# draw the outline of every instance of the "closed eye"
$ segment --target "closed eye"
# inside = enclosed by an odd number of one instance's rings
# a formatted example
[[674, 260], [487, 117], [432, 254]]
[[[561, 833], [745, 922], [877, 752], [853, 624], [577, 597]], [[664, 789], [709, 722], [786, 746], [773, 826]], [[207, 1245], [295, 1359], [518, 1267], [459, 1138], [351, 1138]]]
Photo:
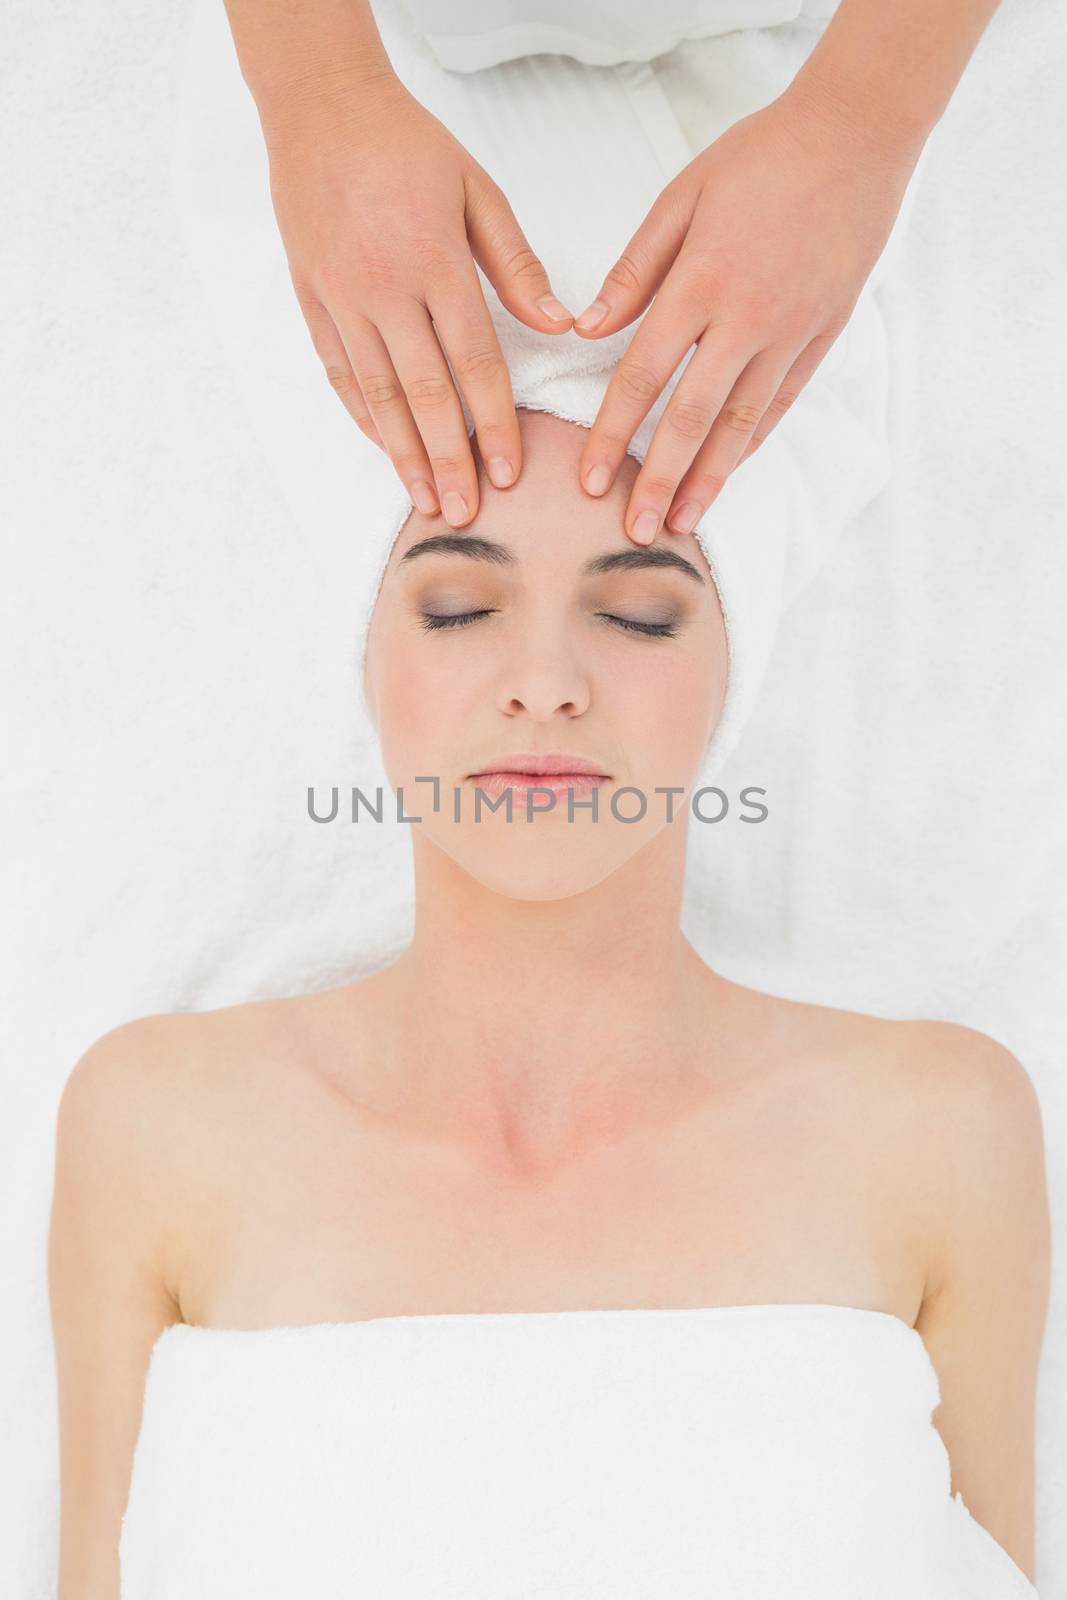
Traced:
[[676, 625], [671, 623], [644, 623], [600, 613], [608, 619], [616, 623], [621, 627], [630, 631], [635, 631], [650, 637], [674, 637], [677, 631]]
[[432, 631], [466, 626], [483, 616], [494, 614], [492, 608], [468, 613], [447, 614], [442, 615], [422, 613], [422, 625], [426, 631]]
[[[422, 626], [427, 631], [436, 631], [467, 626], [484, 616], [495, 614], [494, 607], [473, 612], [442, 615], [422, 613]], [[597, 613], [607, 620], [628, 631], [638, 633], [648, 637], [675, 637], [677, 630], [674, 623], [645, 623], [619, 617], [606, 613]]]

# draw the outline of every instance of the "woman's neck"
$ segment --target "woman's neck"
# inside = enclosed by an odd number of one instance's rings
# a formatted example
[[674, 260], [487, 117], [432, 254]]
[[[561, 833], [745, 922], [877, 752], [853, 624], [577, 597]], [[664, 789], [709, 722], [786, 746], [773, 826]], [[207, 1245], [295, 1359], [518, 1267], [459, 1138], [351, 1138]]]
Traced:
[[383, 1071], [390, 1077], [390, 1100], [417, 1124], [477, 1145], [489, 1156], [530, 1170], [563, 1163], [592, 1142], [650, 1125], [705, 1087], [736, 988], [708, 969], [679, 928], [684, 854], [669, 830], [596, 886], [567, 898], [539, 901], [516, 899], [488, 890], [433, 846], [416, 852], [416, 930], [408, 950], [376, 979]]

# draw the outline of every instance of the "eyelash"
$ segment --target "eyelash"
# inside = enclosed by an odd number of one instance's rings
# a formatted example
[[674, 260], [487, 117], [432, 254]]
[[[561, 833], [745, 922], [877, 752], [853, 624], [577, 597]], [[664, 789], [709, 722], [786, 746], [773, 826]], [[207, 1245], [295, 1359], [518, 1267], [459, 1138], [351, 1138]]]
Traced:
[[[466, 626], [483, 616], [494, 614], [490, 609], [444, 616], [422, 613], [422, 625], [426, 631], [438, 631]], [[676, 636], [677, 628], [675, 624], [647, 624], [617, 617], [607, 613], [599, 613], [627, 631], [638, 633], [645, 637], [672, 638]]]

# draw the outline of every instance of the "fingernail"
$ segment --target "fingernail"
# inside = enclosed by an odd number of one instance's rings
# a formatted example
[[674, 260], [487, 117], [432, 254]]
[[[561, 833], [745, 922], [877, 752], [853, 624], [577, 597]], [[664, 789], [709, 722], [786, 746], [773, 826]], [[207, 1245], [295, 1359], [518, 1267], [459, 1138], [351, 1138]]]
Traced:
[[698, 504], [691, 502], [686, 502], [668, 519], [670, 527], [675, 531], [684, 534], [692, 532], [700, 518], [702, 513], [701, 508]]
[[432, 486], [421, 479], [410, 486], [411, 497], [419, 512], [424, 515], [435, 515], [438, 510], [438, 502], [436, 494]]
[[577, 318], [576, 327], [584, 331], [590, 331], [599, 325], [607, 316], [609, 308], [607, 304], [598, 298]]
[[505, 488], [515, 481], [515, 473], [513, 465], [507, 458], [498, 455], [491, 458], [488, 463], [488, 472], [491, 480], [496, 487]]
[[446, 520], [454, 526], [462, 525], [468, 518], [468, 509], [466, 499], [455, 490], [446, 492], [443, 497], [442, 506]]
[[657, 513], [651, 510], [645, 510], [637, 518], [631, 530], [631, 536], [638, 542], [644, 544], [651, 543], [655, 538], [660, 523], [660, 519]]
[[588, 492], [593, 495], [600, 495], [604, 493], [609, 485], [611, 477], [610, 469], [603, 465], [597, 465], [589, 470], [585, 478], [585, 486]]
[[536, 302], [539, 309], [551, 319], [559, 321], [573, 321], [572, 315], [554, 295], [546, 295]]

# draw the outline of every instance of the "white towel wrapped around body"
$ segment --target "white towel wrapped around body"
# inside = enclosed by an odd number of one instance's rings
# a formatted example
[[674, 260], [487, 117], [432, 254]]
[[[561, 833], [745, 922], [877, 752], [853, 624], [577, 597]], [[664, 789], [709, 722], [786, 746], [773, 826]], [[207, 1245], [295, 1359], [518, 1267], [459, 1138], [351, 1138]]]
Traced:
[[827, 1303], [392, 1316], [354, 1322], [246, 1329], [171, 1327], [153, 1349], [120, 1547], [122, 1600], [617, 1600], [1035, 1600], [1036, 1590], [1006, 1551], [951, 1492], [949, 1457], [931, 1417], [941, 1398], [937, 1374], [919, 1332], [891, 1314]]

